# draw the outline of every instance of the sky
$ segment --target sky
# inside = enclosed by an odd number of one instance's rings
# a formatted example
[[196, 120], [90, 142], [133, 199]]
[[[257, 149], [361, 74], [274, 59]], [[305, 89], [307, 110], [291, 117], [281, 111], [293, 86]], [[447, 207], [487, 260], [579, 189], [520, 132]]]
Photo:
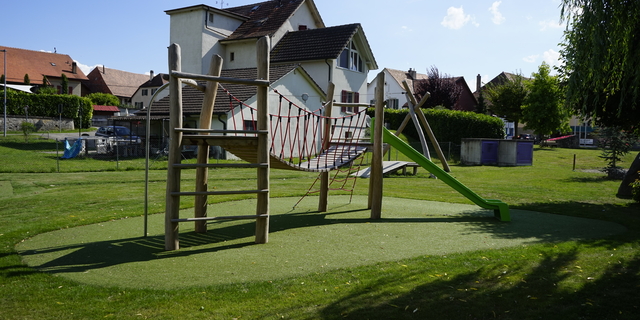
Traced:
[[[475, 91], [477, 74], [481, 75], [484, 84], [503, 71], [531, 76], [544, 61], [553, 66], [560, 65], [559, 56], [560, 46], [566, 26], [560, 22], [560, 0], [527, 1], [523, 0], [457, 0], [453, 1], [433, 0], [314, 0], [326, 26], [361, 23], [379, 68], [368, 74], [370, 81], [384, 68], [404, 70], [414, 69], [425, 74], [428, 68], [436, 67], [441, 74], [464, 77], [471, 90]], [[71, 56], [87, 75], [96, 65], [140, 74], [167, 72], [167, 48], [169, 44], [170, 19], [165, 10], [201, 4], [224, 8], [263, 2], [259, 0], [134, 0], [86, 1], [75, 0], [56, 1], [33, 0], [29, 1], [3, 1], [0, 16], [0, 45], [32, 50], [62, 53]]]

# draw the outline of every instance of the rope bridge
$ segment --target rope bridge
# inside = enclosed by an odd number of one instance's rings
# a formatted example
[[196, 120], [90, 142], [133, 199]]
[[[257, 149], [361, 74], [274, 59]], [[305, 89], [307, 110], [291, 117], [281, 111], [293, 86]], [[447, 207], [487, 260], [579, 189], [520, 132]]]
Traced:
[[[313, 111], [300, 107], [274, 89], [278, 96], [277, 112], [269, 114], [270, 126], [269, 130], [271, 138], [270, 145], [270, 168], [316, 172], [327, 172], [350, 164], [367, 150], [369, 142], [365, 137], [368, 123], [365, 108], [349, 115], [338, 117], [328, 117], [323, 114], [325, 106]], [[254, 137], [259, 133], [256, 129], [256, 108], [246, 104], [234, 96], [226, 89], [220, 86], [229, 98], [229, 111], [233, 128], [229, 128], [225, 134], [229, 138], [228, 142], [219, 143], [223, 148], [245, 161], [252, 163], [257, 161], [256, 145], [249, 143], [240, 143], [243, 137]], [[201, 139], [203, 136], [189, 135], [185, 134], [182, 140]], [[234, 141], [233, 137], [239, 138]]]

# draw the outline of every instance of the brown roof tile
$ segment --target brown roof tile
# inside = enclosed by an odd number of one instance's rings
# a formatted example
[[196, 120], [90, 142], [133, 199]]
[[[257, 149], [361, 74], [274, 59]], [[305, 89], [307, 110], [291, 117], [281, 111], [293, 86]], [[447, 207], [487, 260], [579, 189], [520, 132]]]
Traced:
[[224, 9], [224, 10], [249, 18], [239, 26], [226, 40], [235, 40], [251, 38], [257, 38], [275, 33], [304, 2], [304, 0], [289, 0], [277, 1], [277, 0]]
[[[0, 50], [6, 50], [7, 70], [6, 82], [11, 83], [23, 83], [25, 74], [29, 75], [31, 84], [42, 84], [43, 75], [49, 78], [61, 78], [61, 74], [65, 74], [69, 80], [86, 80], [87, 78], [78, 66], [75, 73], [72, 72], [74, 62], [69, 55], [30, 50], [0, 46]], [[0, 74], [4, 69], [4, 56], [0, 60]]]
[[[190, 86], [184, 86], [182, 90], [183, 100], [183, 112], [185, 115], [192, 114], [200, 114], [204, 93]], [[256, 94], [256, 87], [233, 84], [223, 84], [224, 88], [236, 98], [243, 102], [248, 100]], [[221, 76], [224, 77], [248, 79], [255, 79], [257, 75], [257, 68], [245, 68], [243, 69], [227, 69], [221, 71]], [[228, 111], [230, 107], [230, 98], [226, 92], [219, 88], [214, 106], [214, 113], [224, 113]], [[287, 65], [271, 66], [269, 77], [271, 83], [273, 83], [292, 71], [299, 65]], [[158, 115], [169, 114], [169, 95], [154, 103], [151, 112], [154, 115]], [[237, 106], [238, 102], [234, 100], [233, 104]]]
[[349, 41], [359, 29], [360, 24], [353, 24], [307, 30], [290, 32], [285, 35], [277, 44], [271, 53], [271, 62], [277, 62], [302, 61], [324, 59], [334, 59], [338, 57]]
[[132, 97], [133, 95], [140, 86], [149, 80], [149, 75], [139, 74], [104, 67], [95, 67], [87, 76], [88, 80], [87, 85], [90, 88], [91, 92], [96, 92], [109, 93], [119, 97]]

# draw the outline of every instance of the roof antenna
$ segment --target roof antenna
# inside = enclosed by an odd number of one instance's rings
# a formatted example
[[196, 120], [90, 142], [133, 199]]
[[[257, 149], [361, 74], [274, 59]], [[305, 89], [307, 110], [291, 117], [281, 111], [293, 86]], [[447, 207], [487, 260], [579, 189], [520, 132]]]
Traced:
[[55, 46], [54, 49], [54, 53], [57, 53], [57, 50]]
[[[220, 2], [220, 9], [222, 9], [224, 4], [226, 3], [222, 0]], [[230, 3], [227, 2], [226, 4], [228, 5]], [[218, 1], [215, 2], [218, 3]]]

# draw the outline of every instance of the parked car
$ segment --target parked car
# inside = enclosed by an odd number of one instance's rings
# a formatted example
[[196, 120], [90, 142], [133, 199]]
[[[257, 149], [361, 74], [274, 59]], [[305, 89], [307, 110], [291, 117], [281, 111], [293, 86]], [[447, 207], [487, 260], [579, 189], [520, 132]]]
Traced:
[[530, 134], [521, 134], [519, 135], [518, 135], [517, 139], [530, 140], [535, 140], [534, 136]]
[[130, 132], [129, 128], [122, 126], [102, 126], [104, 127], [99, 127], [95, 134], [95, 136], [111, 137], [118, 141], [118, 142], [122, 141], [123, 142], [128, 141], [129, 143], [133, 143], [140, 144], [141, 142], [140, 137], [134, 135]]

